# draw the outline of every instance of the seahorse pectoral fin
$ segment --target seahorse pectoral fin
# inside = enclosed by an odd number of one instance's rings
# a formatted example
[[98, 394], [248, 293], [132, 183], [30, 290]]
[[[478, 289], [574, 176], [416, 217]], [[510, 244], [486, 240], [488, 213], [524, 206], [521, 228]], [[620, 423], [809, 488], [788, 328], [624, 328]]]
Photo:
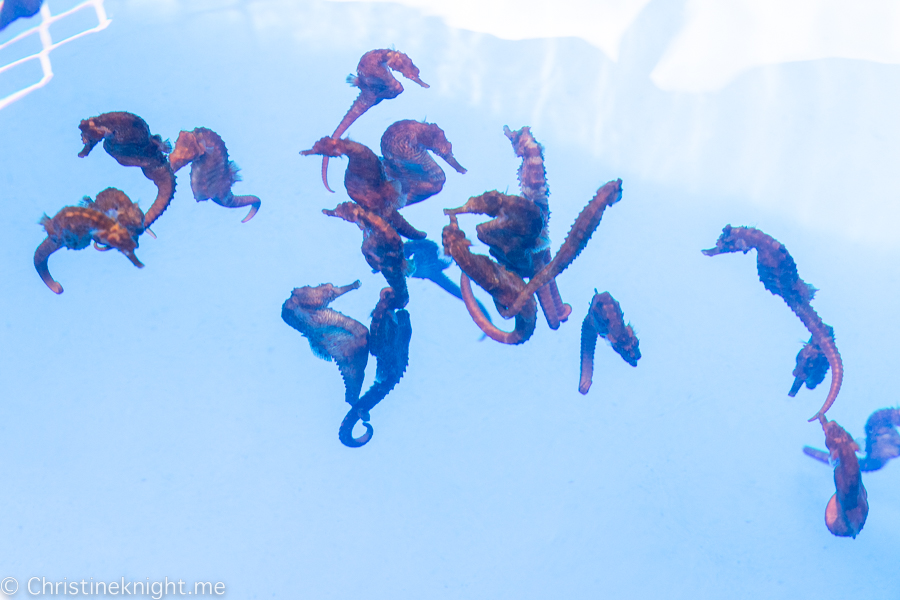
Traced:
[[37, 248], [34, 255], [34, 264], [37, 271], [42, 280], [50, 290], [57, 294], [63, 293], [63, 287], [53, 279], [49, 272], [48, 261], [49, 256], [62, 246], [53, 241], [48, 237]]

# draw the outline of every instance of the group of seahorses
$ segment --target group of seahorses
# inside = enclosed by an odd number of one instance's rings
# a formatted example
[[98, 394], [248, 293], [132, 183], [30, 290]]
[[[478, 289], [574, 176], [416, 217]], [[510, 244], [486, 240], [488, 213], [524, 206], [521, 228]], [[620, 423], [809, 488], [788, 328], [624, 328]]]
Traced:
[[61, 294], [64, 288], [49, 275], [48, 260], [50, 255], [60, 248], [79, 250], [87, 247], [92, 241], [98, 250], [117, 249], [128, 257], [134, 265], [140, 268], [144, 266], [135, 254], [139, 238], [145, 231], [155, 238], [150, 228], [168, 207], [175, 194], [175, 172], [191, 162], [191, 187], [196, 201], [210, 200], [229, 208], [252, 206], [243, 222], [249, 221], [259, 209], [260, 201], [256, 196], [234, 196], [230, 188], [239, 179], [237, 166], [229, 160], [224, 142], [214, 131], [202, 127], [180, 132], [174, 149], [158, 135], [151, 134], [147, 123], [139, 116], [126, 112], [110, 112], [81, 121], [79, 127], [84, 146], [77, 156], [86, 157], [101, 140], [105, 151], [123, 166], [137, 166], [157, 187], [157, 196], [146, 213], [122, 191], [111, 187], [99, 192], [94, 200], [86, 196], [78, 206], [65, 206], [52, 219], [45, 214], [40, 222], [48, 235], [35, 252], [34, 264], [42, 280], [54, 293]]
[[[365, 145], [341, 137], [358, 117], [383, 100], [395, 98], [404, 90], [392, 70], [426, 88], [417, 68], [405, 53], [381, 48], [364, 54], [349, 81], [360, 93], [334, 132], [300, 154], [323, 156], [322, 178], [327, 190], [328, 157], [347, 156], [348, 162], [343, 181], [350, 200], [322, 213], [357, 224], [363, 234], [362, 253], [369, 266], [387, 282], [372, 313], [369, 327], [328, 307], [333, 300], [360, 286], [359, 281], [343, 286], [325, 284], [295, 288], [282, 308], [282, 320], [305, 336], [316, 356], [336, 362], [345, 384], [345, 399], [351, 406], [338, 431], [341, 443], [358, 448], [373, 438], [369, 412], [397, 385], [408, 365], [411, 334], [407, 277], [426, 278], [460, 298], [474, 321], [487, 337], [506, 344], [524, 344], [535, 332], [538, 304], [552, 330], [570, 317], [572, 307], [562, 301], [556, 279], [584, 249], [607, 208], [622, 199], [622, 180], [613, 180], [601, 186], [576, 219], [557, 253], [550, 252], [548, 190], [541, 146], [527, 127], [503, 130], [520, 160], [518, 196], [492, 190], [471, 198], [461, 207], [443, 210], [450, 222], [442, 230], [441, 247], [462, 271], [459, 287], [443, 273], [452, 262], [439, 254], [439, 246], [405, 219], [399, 209], [439, 194], [447, 178], [429, 151], [463, 174], [467, 172], [453, 156], [451, 143], [437, 124], [405, 119], [392, 124], [381, 137], [381, 158]], [[134, 254], [140, 237], [167, 208], [175, 192], [175, 172], [191, 161], [191, 187], [197, 201], [211, 199], [225, 207], [251, 206], [246, 223], [261, 206], [256, 196], [234, 196], [230, 188], [239, 178], [220, 137], [205, 127], [181, 132], [173, 150], [136, 115], [114, 111], [80, 122], [85, 157], [98, 142], [123, 166], [139, 166], [159, 191], [145, 215], [122, 191], [112, 188], [41, 221], [48, 235], [35, 254], [35, 268], [49, 288], [59, 294], [63, 288], [48, 274], [47, 257], [58, 248], [82, 249], [92, 242], [99, 249], [117, 248], [137, 266], [143, 266]], [[866, 425], [865, 458], [858, 458], [859, 446], [841, 426], [825, 417], [840, 391], [843, 369], [831, 326], [826, 325], [810, 305], [815, 289], [800, 279], [793, 259], [782, 244], [758, 229], [726, 226], [707, 256], [756, 249], [759, 276], [767, 290], [783, 298], [812, 334], [798, 354], [791, 397], [804, 385], [813, 390], [831, 369], [831, 386], [824, 404], [811, 419], [821, 422], [828, 451], [805, 448], [806, 454], [834, 466], [835, 491], [826, 508], [826, 525], [834, 535], [855, 537], [864, 525], [869, 508], [860, 472], [876, 470], [900, 454], [900, 409], [882, 409], [873, 414]], [[591, 386], [596, 338], [603, 337], [626, 362], [635, 367], [641, 356], [638, 339], [612, 294], [595, 292], [582, 324], [580, 393], [586, 394]], [[464, 213], [488, 215], [492, 219], [476, 226], [477, 238], [488, 246], [491, 256], [473, 253], [456, 216]], [[501, 318], [515, 320], [512, 331], [498, 329], [472, 291], [472, 279], [490, 295]], [[362, 390], [369, 353], [376, 358], [376, 380], [364, 394]], [[366, 433], [354, 438], [352, 429], [361, 421]]]

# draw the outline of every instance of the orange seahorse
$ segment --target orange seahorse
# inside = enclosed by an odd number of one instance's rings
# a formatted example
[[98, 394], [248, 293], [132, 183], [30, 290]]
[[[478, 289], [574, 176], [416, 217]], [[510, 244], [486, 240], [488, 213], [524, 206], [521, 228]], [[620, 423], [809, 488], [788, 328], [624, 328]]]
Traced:
[[77, 156], [85, 158], [99, 142], [103, 140], [103, 146], [107, 153], [123, 166], [137, 166], [141, 168], [144, 175], [154, 183], [158, 190], [157, 196], [150, 208], [146, 211], [144, 225], [147, 230], [168, 207], [174, 195], [175, 187], [175, 176], [166, 155], [171, 151], [171, 146], [158, 135], [152, 135], [146, 122], [139, 116], [126, 112], [109, 112], [81, 121], [79, 127], [84, 146]]
[[[757, 265], [759, 278], [769, 292], [782, 298], [810, 332], [812, 337], [811, 341], [827, 359], [832, 371], [831, 386], [823, 406], [809, 421], [819, 419], [824, 426], [826, 420], [824, 415], [837, 398], [842, 383], [843, 367], [840, 355], [836, 347], [832, 328], [825, 324], [810, 304], [816, 290], [799, 277], [795, 263], [785, 247], [772, 237], [757, 229], [749, 227], [734, 227], [727, 225], [718, 239], [714, 248], [703, 250], [703, 254], [709, 256], [740, 251], [746, 254], [752, 249], [757, 249]], [[795, 373], [795, 378], [803, 375], [798, 356], [798, 369]]]
[[[146, 231], [144, 224], [144, 214], [137, 202], [132, 202], [128, 196], [120, 190], [110, 187], [98, 193], [96, 199], [85, 196], [79, 205], [96, 210], [112, 218], [128, 231], [137, 246], [138, 237]], [[104, 251], [112, 249], [111, 245], [103, 247], [94, 242], [94, 246], [98, 249]]]
[[39, 245], [34, 254], [34, 265], [40, 277], [49, 288], [57, 294], [63, 293], [63, 287], [53, 279], [49, 272], [48, 263], [49, 256], [62, 247], [77, 250], [85, 248], [93, 241], [99, 244], [115, 248], [124, 254], [136, 266], [140, 268], [144, 266], [138, 259], [134, 252], [138, 245], [136, 240], [129, 231], [113, 218], [95, 209], [86, 207], [64, 207], [52, 219], [45, 214], [40, 221], [47, 234], [47, 238]]
[[[392, 75], [391, 70], [398, 71], [405, 77], [425, 88], [430, 87], [419, 78], [419, 70], [406, 54], [394, 50], [384, 49], [377, 49], [366, 52], [361, 58], [357, 67], [357, 75], [349, 75], [346, 81], [352, 86], [359, 87], [359, 94], [331, 136], [334, 140], [340, 138], [356, 119], [383, 100], [396, 98], [404, 91], [403, 85]], [[327, 190], [332, 191], [328, 184], [327, 177], [328, 155], [323, 155], [322, 172], [322, 180]]]
[[388, 177], [399, 181], [406, 205], [418, 203], [440, 192], [446, 180], [445, 173], [429, 154], [429, 150], [439, 156], [461, 174], [468, 172], [458, 162], [452, 154], [452, 145], [447, 139], [443, 130], [435, 124], [409, 120], [401, 120], [390, 125], [382, 136], [380, 144], [385, 172]]
[[609, 341], [613, 349], [631, 366], [636, 367], [641, 355], [639, 348], [639, 341], [630, 324], [626, 325], [624, 321], [624, 315], [618, 302], [607, 292], [599, 293], [595, 291], [588, 313], [583, 320], [581, 338], [581, 374], [579, 388], [580, 394], [587, 394], [592, 384], [594, 356], [598, 336]]
[[259, 210], [261, 203], [259, 198], [252, 195], [234, 196], [231, 189], [234, 183], [241, 180], [238, 167], [229, 158], [228, 152], [223, 140], [215, 131], [200, 126], [192, 131], [181, 131], [169, 159], [173, 171], [176, 172], [188, 163], [191, 163], [191, 188], [197, 202], [211, 200], [221, 206], [228, 208], [252, 207], [242, 223], [249, 221]]

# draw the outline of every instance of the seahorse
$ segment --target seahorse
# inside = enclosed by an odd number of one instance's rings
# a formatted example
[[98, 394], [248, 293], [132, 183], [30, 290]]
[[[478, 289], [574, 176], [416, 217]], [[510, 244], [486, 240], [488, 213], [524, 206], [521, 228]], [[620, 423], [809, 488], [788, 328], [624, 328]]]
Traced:
[[606, 339], [617, 353], [631, 366], [636, 367], [641, 355], [639, 348], [639, 341], [630, 324], [626, 325], [624, 321], [624, 315], [618, 302], [607, 292], [599, 293], [595, 292], [588, 312], [583, 321], [581, 337], [581, 374], [579, 388], [580, 394], [587, 394], [591, 386], [595, 349], [598, 336]]
[[241, 180], [239, 169], [235, 163], [229, 160], [228, 152], [223, 140], [215, 131], [199, 126], [192, 131], [181, 131], [169, 159], [173, 171], [176, 172], [188, 163], [191, 163], [191, 188], [197, 202], [211, 200], [221, 206], [228, 208], [252, 207], [242, 223], [249, 221], [259, 210], [262, 201], [254, 195], [234, 196], [231, 189], [234, 183]]
[[0, 30], [2, 30], [15, 20], [35, 16], [39, 11], [43, 0], [5, 0], [0, 5]]
[[[405, 309], [395, 309], [401, 302], [394, 296], [395, 292], [390, 286], [381, 290], [379, 302], [373, 312], [369, 336], [369, 350], [376, 358], [376, 376], [375, 381], [363, 396], [351, 408], [343, 420], [339, 429], [339, 440], [348, 447], [360, 447], [369, 442], [373, 434], [373, 429], [369, 422], [371, 409], [387, 396], [403, 376], [408, 365], [411, 334], [411, 326], [409, 314]], [[353, 427], [362, 419], [366, 432], [358, 438], [353, 437]]]
[[772, 237], [757, 229], [748, 227], [733, 227], [727, 225], [718, 239], [714, 248], [703, 250], [703, 254], [709, 256], [740, 251], [746, 253], [755, 248], [757, 252], [757, 266], [760, 279], [767, 290], [783, 299], [811, 333], [812, 341], [826, 357], [832, 372], [831, 386], [823, 406], [809, 421], [819, 419], [824, 426], [826, 420], [824, 416], [836, 399], [842, 385], [843, 369], [841, 358], [834, 341], [833, 329], [825, 324], [810, 304], [816, 289], [799, 278], [795, 262], [785, 247]]
[[34, 254], [34, 265], [39, 275], [46, 285], [56, 294], [63, 294], [63, 287], [53, 279], [49, 272], [48, 263], [49, 256], [62, 247], [77, 250], [87, 247], [92, 240], [102, 245], [116, 248], [126, 256], [138, 269], [144, 266], [135, 255], [134, 251], [138, 246], [137, 241], [128, 230], [111, 217], [95, 209], [86, 207], [64, 207], [52, 219], [45, 214], [40, 221], [47, 234], [47, 238], [39, 245]]
[[306, 286], [294, 289], [282, 308], [282, 319], [308, 339], [311, 349], [316, 356], [325, 360], [334, 360], [340, 371], [345, 387], [345, 400], [352, 406], [358, 401], [363, 383], [369, 350], [368, 343], [368, 331], [364, 325], [353, 319], [328, 307], [331, 302], [348, 292], [359, 288], [361, 283], [357, 280], [352, 284], [336, 287], [329, 283], [313, 286]]
[[[804, 384], [810, 391], [822, 382], [829, 368], [828, 360], [825, 354], [811, 338], [799, 351], [796, 358], [796, 366], [793, 372], [795, 379], [788, 395], [793, 398]], [[831, 327], [826, 325], [829, 337], [833, 339], [834, 335]]]
[[[900, 425], [900, 409], [894, 408], [887, 408], [875, 411], [869, 417], [865, 425], [866, 440], [865, 445], [866, 455], [858, 460], [861, 472], [878, 471], [889, 461], [900, 456], [900, 434], [897, 429]], [[824, 451], [804, 445], [803, 452], [809, 456], [826, 464], [830, 463], [830, 452]]]
[[429, 154], [429, 150], [439, 156], [461, 174], [466, 174], [466, 169], [459, 164], [452, 154], [452, 145], [446, 138], [444, 131], [435, 124], [409, 120], [402, 120], [394, 123], [383, 133], [380, 144], [386, 175], [390, 178], [400, 181], [406, 205], [418, 203], [440, 192], [446, 180], [445, 173]]
[[347, 156], [349, 160], [344, 179], [345, 187], [350, 198], [363, 207], [383, 217], [400, 234], [410, 239], [424, 239], [427, 234], [416, 229], [396, 210], [403, 204], [399, 182], [387, 179], [382, 163], [375, 153], [365, 145], [350, 140], [325, 137], [317, 141], [312, 149], [300, 152], [305, 156], [315, 154], [326, 156]]
[[[425, 88], [430, 87], [419, 78], [419, 70], [407, 55], [401, 52], [387, 49], [377, 49], [364, 53], [357, 66], [357, 75], [349, 75], [346, 81], [352, 86], [359, 87], [359, 94], [331, 136], [334, 140], [340, 138], [350, 125], [370, 108], [384, 100], [396, 98], [404, 89], [402, 85], [392, 74], [391, 70], [398, 71], [405, 77]], [[328, 155], [323, 155], [322, 172], [323, 183], [328, 191], [332, 191], [328, 184], [327, 177]]]
[[106, 152], [124, 166], [137, 166], [141, 168], [144, 175], [156, 185], [159, 193], [145, 215], [144, 224], [148, 230], [167, 208], [174, 196], [175, 186], [175, 176], [166, 155], [171, 151], [171, 146], [158, 135], [152, 135], [146, 122], [139, 116], [126, 112], [109, 112], [81, 121], [79, 127], [84, 146], [77, 156], [85, 158], [101, 140]]
[[400, 304], [394, 308], [402, 308], [408, 301], [408, 292], [406, 284], [406, 277], [408, 270], [401, 238], [394, 228], [378, 215], [353, 202], [344, 202], [332, 210], [325, 209], [321, 211], [328, 216], [338, 217], [356, 224], [363, 232], [362, 252], [369, 266], [375, 271], [383, 274], [389, 286], [395, 289], [394, 296]]
[[[136, 245], [138, 237], [144, 233], [144, 214], [137, 202], [132, 202], [128, 196], [119, 189], [110, 187], [98, 193], [94, 200], [87, 196], [82, 199], [81, 206], [96, 210], [116, 220], [120, 225], [126, 229], [134, 240]], [[112, 247], [100, 248], [95, 241], [94, 245], [99, 249], [108, 250]]]
[[520, 276], [483, 255], [470, 253], [471, 243], [459, 228], [456, 215], [445, 211], [450, 218], [450, 224], [444, 227], [442, 233], [442, 240], [445, 253], [452, 256], [462, 271], [460, 287], [462, 296], [467, 309], [475, 322], [486, 335], [496, 341], [507, 344], [521, 344], [531, 338], [536, 324], [536, 304], [532, 294], [515, 317], [515, 329], [509, 333], [495, 327], [480, 308], [471, 289], [470, 277], [492, 296], [500, 314], [504, 317], [504, 308], [519, 295], [525, 284]]
[[606, 208], [618, 202], [622, 196], [622, 180], [618, 179], [607, 183], [600, 188], [592, 199], [578, 215], [561, 247], [550, 262], [530, 279], [528, 283], [508, 309], [509, 314], [516, 314], [540, 288], [548, 284], [571, 264], [574, 260], [586, 246], [593, 233], [599, 225], [603, 214]]
[[851, 436], [839, 425], [833, 421], [827, 421], [822, 425], [826, 436], [826, 446], [830, 452], [832, 460], [835, 461], [834, 476], [836, 491], [827, 504], [825, 518], [828, 529], [836, 536], [855, 538], [863, 528], [868, 514], [867, 492], [862, 482], [860, 467], [856, 454], [859, 448]]

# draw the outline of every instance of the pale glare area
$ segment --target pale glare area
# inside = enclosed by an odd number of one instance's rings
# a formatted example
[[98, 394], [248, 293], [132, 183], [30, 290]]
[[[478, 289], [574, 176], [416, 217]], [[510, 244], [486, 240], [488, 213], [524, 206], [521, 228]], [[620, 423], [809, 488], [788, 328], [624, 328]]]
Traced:
[[[704, 257], [726, 224], [757, 226], [786, 245], [803, 279], [819, 289], [812, 306], [834, 330], [846, 372], [840, 396], [828, 415], [859, 438], [872, 411], [898, 404], [894, 373], [900, 360], [898, 198], [900, 65], [847, 56], [772, 63], [746, 69], [717, 90], [699, 93], [661, 89], [650, 76], [690, 30], [698, 5], [664, 0], [611, 6], [619, 37], [609, 52], [569, 31], [565, 36], [513, 40], [455, 25], [421, 7], [318, 0], [105, 0], [110, 27], [53, 50], [53, 81], [0, 111], [0, 274], [0, 578], [17, 577], [21, 599], [30, 576], [56, 581], [171, 580], [225, 582], [227, 599], [596, 600], [602, 598], [777, 600], [900, 597], [896, 554], [900, 532], [900, 460], [864, 477], [871, 513], [857, 540], [836, 538], [824, 527], [825, 506], [834, 491], [833, 470], [801, 454], [804, 444], [823, 448], [822, 428], [806, 421], [825, 399], [828, 383], [788, 398], [796, 354], [810, 335], [793, 313], [758, 281], [755, 253]], [[545, 149], [554, 251], [600, 184], [621, 177], [624, 191], [577, 260], [557, 280], [573, 316], [555, 332], [540, 317], [532, 340], [508, 347], [482, 338], [461, 302], [427, 281], [410, 279], [410, 366], [396, 389], [372, 411], [373, 440], [361, 450], [342, 447], [336, 432], [347, 410], [339, 369], [313, 355], [306, 340], [280, 320], [281, 305], [297, 285], [362, 283], [331, 306], [366, 325], [385, 280], [365, 264], [358, 227], [320, 213], [348, 199], [340, 181], [346, 160], [331, 160], [331, 193], [322, 188], [319, 159], [298, 154], [332, 131], [358, 93], [344, 82], [366, 50], [393, 47], [410, 55], [430, 89], [403, 80], [405, 92], [370, 109], [347, 133], [377, 152], [382, 131], [398, 119], [425, 119], [443, 128], [466, 175], [450, 170], [442, 193], [402, 212], [410, 222], [438, 241], [449, 209], [486, 190], [517, 192], [517, 159], [501, 130], [529, 125]], [[36, 274], [32, 255], [45, 236], [37, 220], [113, 185], [147, 208], [157, 191], [138, 168], [119, 166], [101, 147], [80, 159], [79, 120], [120, 109], [137, 113], [164, 139], [203, 125], [220, 133], [243, 177], [233, 191], [262, 198], [257, 216], [192, 199], [188, 167], [180, 171], [174, 200], [135, 252], [146, 266], [139, 270], [118, 252], [59, 250], [48, 263], [66, 293], [53, 295]], [[578, 394], [580, 327], [595, 289], [612, 293], [637, 332], [643, 357], [634, 369], [600, 341], [590, 394]], [[0, 95], [40, 78], [38, 67], [0, 79]], [[54, 24], [59, 38], [97, 23], [85, 19]], [[698, 29], [685, 43], [695, 48], [714, 42]], [[18, 22], [0, 34], [0, 44], [30, 25]], [[479, 216], [459, 219], [472, 241]], [[47, 0], [56, 15], [76, 0]], [[731, 11], [716, 22], [742, 22]]]
[[509, 40], [557, 37], [578, 37], [606, 53], [613, 61], [617, 60], [622, 36], [649, 0], [558, 0], [551, 2], [540, 0], [458, 0], [451, 2], [439, 0], [402, 0], [394, 3], [422, 10], [423, 14], [441, 17], [449, 26], [492, 35]]

